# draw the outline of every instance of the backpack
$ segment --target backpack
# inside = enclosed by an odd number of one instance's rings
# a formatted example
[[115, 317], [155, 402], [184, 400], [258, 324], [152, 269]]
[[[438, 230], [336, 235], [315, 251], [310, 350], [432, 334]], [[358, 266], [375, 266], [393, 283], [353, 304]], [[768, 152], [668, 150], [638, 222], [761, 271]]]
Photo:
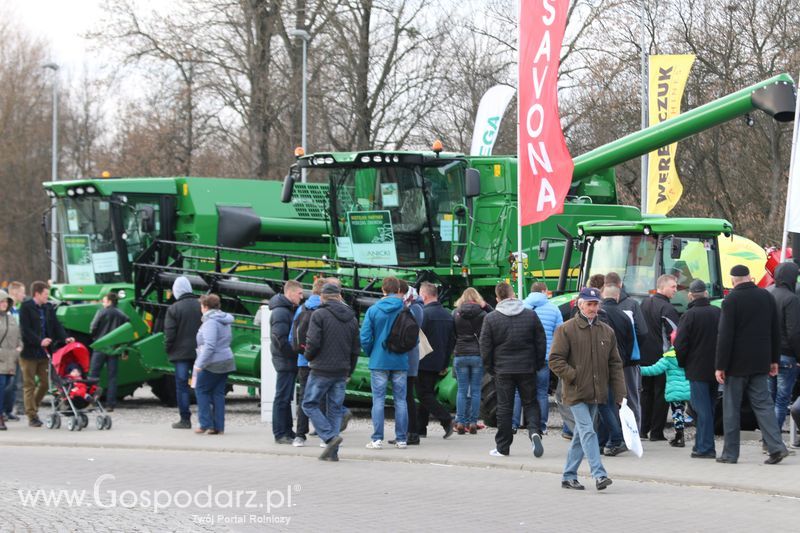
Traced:
[[389, 335], [383, 344], [383, 347], [396, 354], [404, 354], [416, 347], [419, 340], [420, 329], [412, 313], [408, 308], [404, 308], [397, 315], [391, 328]]
[[314, 308], [309, 308], [304, 305], [300, 313], [292, 325], [292, 348], [296, 353], [300, 354], [304, 353], [305, 349], [307, 334], [310, 324], [311, 316], [316, 309]]

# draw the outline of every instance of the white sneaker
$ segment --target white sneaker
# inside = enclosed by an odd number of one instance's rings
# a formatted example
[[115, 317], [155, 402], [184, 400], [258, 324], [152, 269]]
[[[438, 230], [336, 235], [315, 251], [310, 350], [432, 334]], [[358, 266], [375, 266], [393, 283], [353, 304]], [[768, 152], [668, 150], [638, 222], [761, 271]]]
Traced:
[[295, 437], [292, 442], [292, 446], [297, 447], [304, 447], [305, 445], [305, 441], [306, 440], [301, 437]]
[[396, 448], [402, 449], [406, 449], [407, 447], [407, 442], [405, 441], [399, 441], [395, 443]]
[[501, 453], [496, 449], [492, 449], [489, 453], [490, 456], [497, 457], [507, 457], [507, 455]]
[[381, 449], [383, 448], [381, 440], [376, 440], [369, 442], [366, 446], [367, 449]]

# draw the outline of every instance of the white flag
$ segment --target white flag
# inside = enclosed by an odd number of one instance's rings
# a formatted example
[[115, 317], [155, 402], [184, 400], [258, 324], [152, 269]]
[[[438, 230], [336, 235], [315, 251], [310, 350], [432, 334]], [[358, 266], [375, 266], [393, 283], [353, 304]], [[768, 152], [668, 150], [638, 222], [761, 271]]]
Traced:
[[491, 155], [499, 129], [502, 117], [511, 99], [517, 91], [512, 87], [505, 85], [496, 85], [489, 89], [482, 97], [479, 105], [474, 128], [470, 156], [484, 156]]
[[[798, 161], [800, 145], [798, 141], [798, 129], [800, 126], [798, 119], [798, 115], [800, 112], [800, 98], [796, 98], [796, 105], [792, 147], [789, 179], [787, 195], [784, 232], [800, 233], [800, 161]], [[784, 242], [783, 250], [786, 247]], [[797, 251], [794, 252], [796, 258]]]

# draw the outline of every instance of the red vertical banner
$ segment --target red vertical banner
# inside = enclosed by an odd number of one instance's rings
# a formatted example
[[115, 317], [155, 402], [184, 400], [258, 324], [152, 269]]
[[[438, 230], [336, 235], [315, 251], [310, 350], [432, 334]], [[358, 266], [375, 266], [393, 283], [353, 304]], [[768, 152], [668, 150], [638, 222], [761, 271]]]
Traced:
[[569, 0], [519, 0], [518, 121], [518, 198], [520, 213], [520, 224], [524, 226], [543, 221], [551, 215], [563, 212], [563, 204], [571, 183], [574, 164], [567, 148], [560, 122], [558, 107], [557, 81], [561, 46], [565, 31]]

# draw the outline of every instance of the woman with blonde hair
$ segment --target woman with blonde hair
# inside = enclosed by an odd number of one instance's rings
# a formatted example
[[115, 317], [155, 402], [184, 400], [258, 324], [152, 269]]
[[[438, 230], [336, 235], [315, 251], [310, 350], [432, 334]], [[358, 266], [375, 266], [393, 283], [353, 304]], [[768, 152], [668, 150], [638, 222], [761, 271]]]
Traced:
[[483, 320], [490, 308], [475, 288], [468, 287], [456, 302], [456, 307], [453, 313], [456, 333], [456, 342], [454, 350], [454, 366], [458, 387], [457, 391], [456, 430], [458, 434], [465, 434], [468, 430], [471, 435], [477, 433], [477, 421], [481, 398], [481, 383], [483, 375], [483, 364], [480, 354], [479, 341]]

